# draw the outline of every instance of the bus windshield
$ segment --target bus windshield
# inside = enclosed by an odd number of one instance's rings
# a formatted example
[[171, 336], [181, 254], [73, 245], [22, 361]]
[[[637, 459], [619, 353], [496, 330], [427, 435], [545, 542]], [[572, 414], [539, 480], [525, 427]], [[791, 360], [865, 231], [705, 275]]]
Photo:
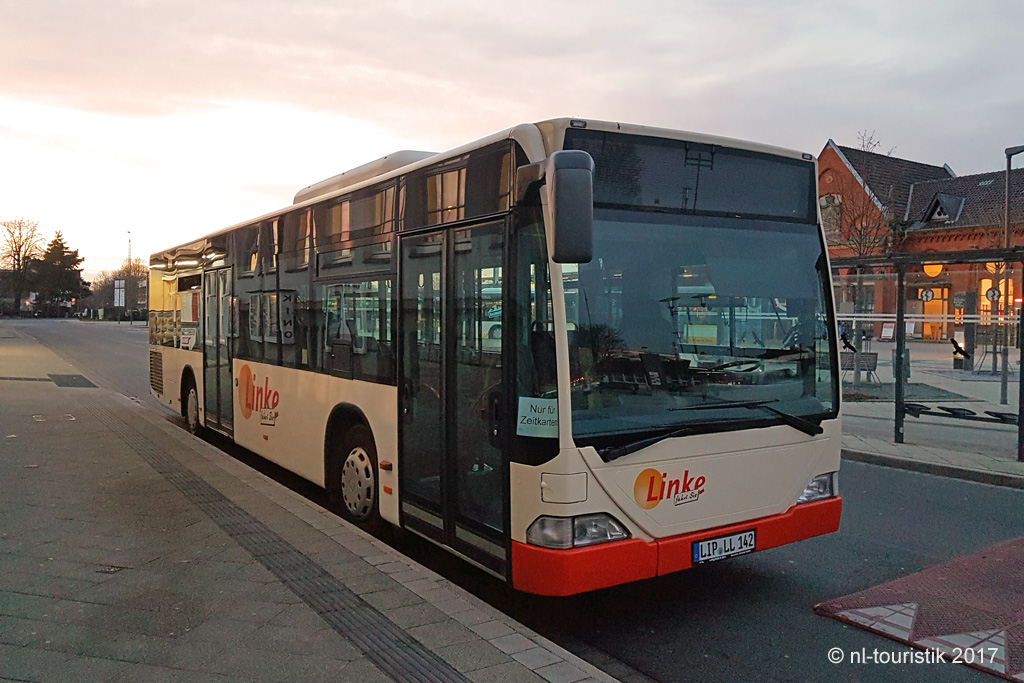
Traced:
[[[728, 219], [690, 215], [599, 209], [595, 211], [594, 254], [591, 263], [563, 266], [570, 344], [573, 435], [578, 439], [693, 427], [696, 432], [743, 428], [753, 422], [779, 421], [779, 413], [820, 419], [834, 415], [837, 388], [830, 369], [831, 334], [826, 303], [828, 275], [816, 224]], [[770, 403], [772, 410], [751, 410]]]

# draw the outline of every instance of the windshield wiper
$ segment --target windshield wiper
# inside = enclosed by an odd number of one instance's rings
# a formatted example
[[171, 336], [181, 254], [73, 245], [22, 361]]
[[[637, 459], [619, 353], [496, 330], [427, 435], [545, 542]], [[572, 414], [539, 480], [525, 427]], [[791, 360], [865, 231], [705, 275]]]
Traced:
[[[701, 410], [728, 408], [763, 409], [779, 417], [783, 423], [811, 436], [821, 435], [824, 430], [820, 425], [799, 416], [787, 413], [767, 404], [777, 402], [778, 399], [755, 401], [730, 401], [719, 399], [717, 403], [704, 404], [677, 408], [669, 408], [670, 411]], [[607, 463], [670, 438], [696, 433], [702, 425], [708, 424], [703, 422], [691, 424], [664, 434], [631, 442], [621, 446], [598, 449], [598, 455]]]
[[694, 433], [697, 425], [693, 424], [678, 429], [674, 429], [665, 434], [628, 443], [624, 445], [616, 447], [609, 447], [597, 450], [599, 455], [604, 462], [610, 462], [667, 439]]
[[669, 408], [670, 411], [715, 409], [725, 407], [731, 407], [753, 409], [762, 409], [772, 413], [780, 418], [783, 423], [796, 429], [810, 436], [816, 436], [822, 434], [824, 430], [820, 425], [805, 418], [782, 411], [768, 404], [777, 402], [779, 399], [772, 399], [756, 401], [730, 401], [723, 399], [716, 399], [719, 402], [678, 408]]

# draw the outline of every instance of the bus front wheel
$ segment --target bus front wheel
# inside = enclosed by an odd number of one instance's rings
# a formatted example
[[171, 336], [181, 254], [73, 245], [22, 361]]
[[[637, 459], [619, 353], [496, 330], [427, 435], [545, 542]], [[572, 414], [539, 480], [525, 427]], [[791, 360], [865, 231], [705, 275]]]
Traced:
[[349, 429], [341, 441], [335, 455], [336, 466], [331, 489], [331, 497], [335, 507], [340, 508], [344, 516], [350, 521], [364, 529], [375, 532], [380, 526], [378, 499], [377, 455], [371, 431], [365, 425], [356, 425]]

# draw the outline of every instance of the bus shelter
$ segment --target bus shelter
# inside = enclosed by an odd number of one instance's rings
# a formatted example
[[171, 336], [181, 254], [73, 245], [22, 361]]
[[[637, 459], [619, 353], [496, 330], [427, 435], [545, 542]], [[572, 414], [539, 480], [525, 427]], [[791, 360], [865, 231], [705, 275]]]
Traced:
[[[1024, 388], [1018, 359], [1024, 354], [1020, 322], [1024, 294], [1024, 247], [940, 252], [904, 253], [831, 259], [837, 318], [841, 335], [840, 348], [844, 391], [852, 400], [879, 395], [894, 402], [894, 443], [904, 443], [905, 416], [929, 415], [957, 420], [1017, 426], [1017, 460], [1024, 462]], [[1012, 380], [1016, 382], [1017, 407], [979, 412], [964, 404], [957, 404], [956, 397], [986, 395], [995, 403], [995, 387], [999, 385], [998, 404], [1009, 406]], [[917, 373], [911, 385], [911, 366], [925, 371]], [[986, 382], [983, 392], [977, 390], [981, 385], [966, 382]], [[957, 392], [957, 387], [971, 387], [972, 391]], [[921, 360], [911, 361], [913, 350]], [[891, 369], [892, 387], [886, 383]], [[925, 377], [932, 378], [926, 383], [918, 381]]]

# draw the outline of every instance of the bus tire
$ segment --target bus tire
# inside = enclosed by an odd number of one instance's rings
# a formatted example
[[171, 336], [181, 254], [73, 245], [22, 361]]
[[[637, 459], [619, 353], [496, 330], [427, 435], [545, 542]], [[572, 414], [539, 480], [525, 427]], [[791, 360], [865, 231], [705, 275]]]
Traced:
[[197, 387], [194, 379], [189, 373], [184, 380], [182, 402], [182, 414], [185, 419], [187, 431], [196, 436], [200, 436], [202, 432], [202, 426], [199, 417], [199, 405]]
[[372, 433], [366, 425], [358, 424], [351, 427], [337, 443], [333, 459], [332, 476], [328, 486], [333, 508], [339, 509], [347, 520], [367, 531], [377, 532], [381, 525], [379, 510], [379, 484], [377, 455]]

